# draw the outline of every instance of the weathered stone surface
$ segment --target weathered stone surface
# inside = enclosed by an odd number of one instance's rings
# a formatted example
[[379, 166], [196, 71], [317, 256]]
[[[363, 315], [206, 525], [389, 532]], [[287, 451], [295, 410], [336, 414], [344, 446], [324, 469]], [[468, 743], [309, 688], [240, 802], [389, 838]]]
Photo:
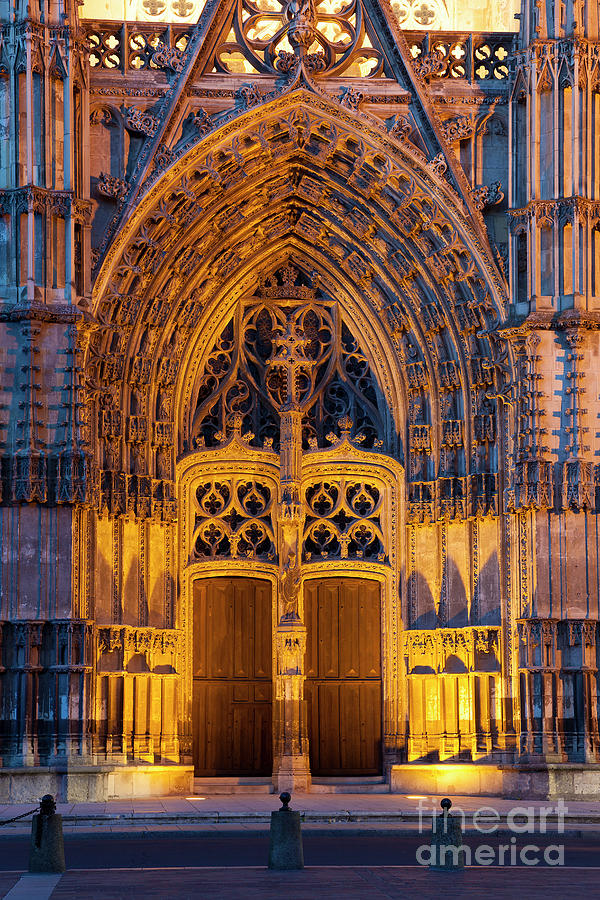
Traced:
[[[597, 1], [553, 19], [523, 0], [519, 30], [432, 38], [447, 22], [441, 3], [405, 9], [411, 44], [397, 41], [396, 13], [366, 0], [333, 16], [347, 40], [343, 59], [313, 4], [290, 4], [267, 43], [246, 28], [237, 46], [204, 44], [210, 23], [189, 32], [190, 12], [169, 3], [151, 21], [176, 17], [155, 47], [135, 22], [91, 21], [72, 0], [63, 8], [4, 17], [0, 124], [12, 143], [0, 164], [0, 799], [28, 799], [48, 791], [70, 801], [191, 790], [191, 763], [207, 730], [200, 728], [193, 689], [202, 639], [194, 625], [194, 582], [201, 578], [261, 578], [271, 586], [273, 695], [236, 696], [232, 704], [273, 703], [273, 782], [280, 787], [309, 788], [311, 747], [326, 729], [341, 760], [345, 729], [360, 733], [360, 702], [343, 702], [321, 721], [308, 716], [305, 661], [314, 636], [303, 605], [308, 578], [370, 579], [381, 592], [380, 633], [360, 636], [343, 679], [360, 671], [362, 638], [381, 651], [381, 772], [391, 770], [391, 789], [423, 780], [444, 789], [597, 796], [600, 633], [598, 419], [600, 412], [600, 199], [588, 175], [599, 170], [595, 69], [586, 55], [599, 41]], [[239, 32], [233, 7], [218, 33]], [[511, 10], [481, 6], [497, 25]], [[443, 766], [440, 772], [396, 765]], [[326, 639], [344, 643], [343, 628]]]
[[64, 848], [62, 820], [61, 815], [55, 813], [51, 815], [37, 814], [33, 816], [29, 860], [29, 871], [33, 873], [57, 873], [66, 871]]
[[287, 870], [304, 868], [303, 848], [301, 830], [301, 816], [298, 811], [290, 810], [285, 806], [271, 813], [270, 836], [268, 867], [272, 869]]

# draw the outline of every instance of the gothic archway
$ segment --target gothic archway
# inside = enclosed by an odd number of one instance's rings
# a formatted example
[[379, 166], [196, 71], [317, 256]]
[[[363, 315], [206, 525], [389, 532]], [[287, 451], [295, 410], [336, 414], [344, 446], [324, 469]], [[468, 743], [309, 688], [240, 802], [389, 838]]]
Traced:
[[[396, 725], [388, 714], [382, 735], [382, 696], [371, 709], [378, 685], [387, 680], [389, 700], [396, 697], [398, 645], [398, 497], [403, 483], [398, 416], [389, 408], [375, 372], [372, 349], [363, 349], [365, 335], [356, 336], [342, 300], [321, 289], [304, 262], [302, 270], [288, 263], [260, 279], [253, 293], [240, 299], [216, 333], [201, 360], [192, 356], [188, 377], [193, 384], [186, 448], [178, 463], [182, 605], [185, 621], [192, 622], [195, 586], [199, 578], [233, 576], [247, 580], [269, 577], [273, 585], [274, 719], [275, 774], [280, 778], [288, 766], [296, 784], [307, 778], [310, 746], [322, 750], [314, 759], [318, 770], [378, 772], [383, 768], [382, 749]], [[341, 617], [327, 652], [347, 664], [311, 684], [309, 715], [304, 708], [305, 641], [312, 648], [315, 637], [305, 626], [304, 584], [323, 585], [337, 573], [336, 604], [355, 612]], [[358, 668], [352, 649], [361, 632], [353, 580], [372, 585], [377, 602], [368, 609], [377, 626], [362, 649]], [[347, 714], [357, 696], [362, 698], [372, 733], [367, 740]], [[245, 718], [224, 704], [222, 715], [231, 718], [231, 748], [240, 745], [235, 726], [253, 715], [245, 691]], [[211, 740], [213, 720], [208, 728], [194, 736], [195, 743]], [[198, 659], [197, 643], [207, 644], [204, 637], [195, 632], [190, 657]], [[195, 690], [208, 691], [205, 675], [194, 677]], [[298, 643], [293, 664], [286, 658], [288, 642]], [[311, 627], [325, 629], [316, 612], [310, 608]], [[221, 772], [236, 754], [224, 747]], [[319, 713], [319, 697], [326, 692], [328, 714]], [[289, 681], [296, 681], [296, 698], [290, 704]], [[259, 731], [250, 729], [249, 740], [263, 741]], [[231, 636], [232, 645], [241, 646], [237, 629]], [[343, 732], [343, 743], [333, 724], [334, 718]], [[372, 749], [365, 756], [365, 739]], [[322, 732], [329, 722], [332, 734]], [[385, 627], [390, 616], [395, 627]], [[203, 750], [197, 758], [210, 758]]]
[[[101, 326], [88, 340], [87, 370], [94, 381], [97, 415], [92, 418], [92, 435], [100, 476], [99, 507], [110, 515], [98, 525], [99, 539], [114, 546], [113, 567], [125, 539], [114, 521], [132, 512], [140, 522], [161, 522], [165, 564], [165, 621], [180, 634], [180, 748], [190, 758], [191, 647], [189, 585], [181, 571], [190, 561], [192, 530], [186, 498], [199, 496], [192, 480], [210, 474], [198, 456], [188, 470], [189, 455], [208, 454], [234, 482], [251, 462], [290, 521], [286, 539], [272, 526], [273, 544], [289, 543], [283, 558], [256, 560], [255, 573], [282, 588], [298, 580], [294, 570], [302, 555], [297, 526], [312, 500], [293, 491], [277, 494], [281, 481], [276, 443], [276, 412], [286, 401], [253, 366], [277, 369], [271, 350], [241, 342], [222, 379], [202, 368], [219, 340], [225, 357], [231, 336], [242, 321], [257, 334], [269, 318], [268, 328], [298, 326], [265, 300], [270, 288], [281, 294], [284, 267], [291, 261], [301, 274], [286, 309], [290, 311], [316, 275], [323, 296], [307, 320], [315, 355], [303, 389], [310, 394], [312, 423], [304, 429], [304, 455], [330, 454], [312, 474], [316, 497], [325, 478], [340, 479], [352, 461], [354, 479], [375, 484], [386, 500], [386, 536], [396, 563], [361, 558], [356, 571], [369, 567], [393, 600], [382, 605], [385, 628], [398, 642], [403, 625], [415, 625], [415, 548], [398, 538], [404, 523], [462, 522], [497, 510], [499, 425], [496, 397], [504, 391], [509, 368], [494, 331], [502, 314], [502, 285], [477, 226], [469, 220], [440, 159], [426, 163], [413, 144], [379, 129], [370, 120], [302, 89], [239, 115], [237, 121], [187, 150], [162, 174], [159, 169], [106, 254], [97, 280], [95, 313]], [[394, 667], [384, 666], [385, 742], [390, 758], [402, 756], [405, 737], [401, 653], [393, 652]], [[290, 623], [277, 631], [278, 677], [300, 678], [303, 637]], [[360, 367], [366, 360], [379, 392], [356, 412], [357, 383], [350, 378], [344, 356]], [[303, 756], [300, 724], [290, 734], [284, 726], [278, 756]], [[346, 414], [335, 420], [323, 398], [335, 381], [344, 396]], [[259, 556], [272, 540], [256, 522], [260, 539], [241, 548]], [[333, 357], [313, 336], [330, 329], [338, 355]], [[238, 574], [248, 558], [231, 558], [224, 567]], [[242, 312], [241, 298], [258, 297], [257, 310]], [[441, 622], [448, 620], [448, 600], [442, 597], [436, 614]], [[302, 436], [302, 415], [286, 409], [285, 418], [294, 419]], [[279, 712], [274, 718], [301, 723], [301, 716]], [[246, 384], [241, 390], [236, 375], [241, 364]], [[326, 545], [314, 540], [311, 553], [320, 554]], [[277, 600], [275, 619], [285, 613]], [[331, 546], [344, 546], [338, 534]], [[314, 557], [303, 566], [320, 566]]]

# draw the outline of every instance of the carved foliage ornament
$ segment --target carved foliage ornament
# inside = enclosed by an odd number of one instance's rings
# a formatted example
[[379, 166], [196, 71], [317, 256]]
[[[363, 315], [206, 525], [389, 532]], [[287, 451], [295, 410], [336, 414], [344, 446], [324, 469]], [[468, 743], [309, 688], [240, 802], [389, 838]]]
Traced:
[[114, 200], [118, 200], [125, 196], [127, 189], [127, 183], [121, 178], [102, 172], [101, 172], [96, 185], [96, 189], [101, 195]]

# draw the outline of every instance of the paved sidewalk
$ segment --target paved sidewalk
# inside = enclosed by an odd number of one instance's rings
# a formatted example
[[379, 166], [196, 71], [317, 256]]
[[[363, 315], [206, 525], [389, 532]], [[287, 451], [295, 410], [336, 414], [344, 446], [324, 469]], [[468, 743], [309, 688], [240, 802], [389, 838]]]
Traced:
[[[582, 891], [590, 898], [599, 898], [599, 869], [521, 868], [469, 868], [459, 873], [436, 873], [417, 867], [310, 867], [302, 871], [271, 872], [263, 868], [233, 869], [213, 869], [71, 870], [63, 875], [56, 886], [45, 895], [50, 900], [130, 900], [142, 897], [146, 900], [195, 900], [206, 897], [215, 900], [314, 900], [325, 897], [329, 900], [436, 900], [445, 895], [459, 896], [465, 900], [479, 900], [487, 895], [497, 900], [512, 900], [518, 892], [529, 900], [547, 900], [551, 896], [563, 900], [581, 900]], [[27, 875], [19, 885], [26, 889]]]
[[[65, 830], [98, 829], [124, 830], [172, 827], [182, 829], [228, 825], [263, 826], [270, 822], [270, 813], [281, 805], [274, 794], [233, 794], [110, 801], [93, 803], [59, 803], [56, 811], [62, 814]], [[341, 823], [360, 825], [399, 825], [416, 828], [421, 820], [430, 821], [433, 812], [440, 812], [439, 797], [396, 794], [336, 794], [298, 793], [293, 795], [291, 807], [302, 812], [304, 822], [315, 826]], [[555, 801], [523, 800], [502, 798], [453, 796], [453, 812], [464, 811], [466, 828], [473, 825], [473, 813], [480, 809], [479, 821], [489, 817], [490, 822], [506, 826], [508, 817], [516, 808], [534, 810], [535, 831], [539, 831], [540, 816], [544, 817], [549, 831], [557, 829], [560, 809]], [[600, 827], [600, 805], [596, 802], [581, 802], [567, 801], [564, 806], [564, 828], [583, 825]], [[0, 805], [0, 822], [33, 808], [34, 804]], [[31, 819], [27, 818], [4, 828], [29, 830]]]

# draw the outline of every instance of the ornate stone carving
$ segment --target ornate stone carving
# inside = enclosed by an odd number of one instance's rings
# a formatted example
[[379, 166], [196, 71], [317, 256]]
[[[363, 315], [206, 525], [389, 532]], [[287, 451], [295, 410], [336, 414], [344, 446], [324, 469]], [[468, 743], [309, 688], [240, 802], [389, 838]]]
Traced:
[[[346, 324], [339, 320], [336, 306], [327, 301], [307, 302], [314, 294], [314, 289], [297, 283], [298, 273], [284, 271], [281, 284], [271, 279], [261, 287], [262, 296], [274, 299], [278, 292], [300, 301], [285, 312], [280, 308], [249, 304], [245, 308], [241, 331], [236, 334], [232, 323], [228, 324], [216, 342], [199, 384], [198, 409], [195, 417], [194, 438], [202, 432], [206, 445], [214, 445], [218, 433], [224, 433], [223, 423], [227, 416], [238, 410], [243, 413], [244, 431], [253, 432], [252, 445], [262, 446], [266, 438], [272, 439], [276, 450], [279, 446], [278, 419], [287, 399], [296, 390], [302, 410], [302, 434], [305, 447], [314, 436], [322, 447], [329, 432], [339, 433], [339, 419], [349, 414], [355, 423], [355, 435], [364, 435], [365, 446], [371, 446], [383, 431], [384, 413], [377, 398], [377, 390], [369, 364]], [[334, 364], [327, 368], [327, 378], [322, 380], [323, 364], [329, 358]], [[248, 384], [260, 386], [260, 391], [253, 396]], [[359, 396], [369, 400], [366, 408]], [[337, 356], [331, 356], [334, 347], [338, 347]]]
[[173, 47], [168, 47], [160, 40], [152, 53], [152, 63], [159, 68], [167, 68], [177, 73], [181, 72], [184, 68], [186, 56], [185, 52]]
[[490, 185], [477, 188], [473, 192], [473, 198], [478, 209], [483, 209], [490, 206], [500, 204], [504, 198], [504, 194], [501, 190], [501, 186], [500, 182], [496, 181]]
[[439, 52], [435, 51], [427, 54], [417, 56], [413, 61], [413, 65], [417, 74], [423, 78], [433, 75], [438, 75], [445, 69], [446, 65], [444, 58]]
[[205, 482], [196, 489], [197, 509], [193, 539], [194, 553], [197, 558], [263, 558], [275, 562], [273, 488], [257, 480], [240, 478]]
[[538, 459], [522, 460], [515, 465], [513, 493], [509, 501], [511, 508], [516, 510], [525, 508], [546, 509], [553, 507], [553, 481], [552, 464], [548, 461]]
[[472, 118], [468, 116], [460, 116], [443, 122], [442, 127], [444, 135], [449, 142], [455, 142], [465, 140], [470, 137], [475, 133], [475, 124]]
[[352, 87], [347, 87], [343, 89], [340, 101], [341, 105], [353, 110], [358, 110], [364, 99], [364, 94]]
[[154, 115], [143, 110], [135, 106], [124, 109], [124, 122], [126, 127], [131, 131], [151, 137], [154, 135], [158, 127], [158, 119]]
[[97, 191], [102, 195], [110, 199], [118, 200], [125, 196], [128, 188], [127, 183], [122, 179], [103, 172], [101, 172], [96, 185]]
[[307, 487], [305, 497], [307, 516], [304, 531], [304, 556], [306, 560], [336, 558], [371, 559], [381, 563], [386, 561], [385, 542], [381, 523], [382, 499], [381, 489], [374, 485], [343, 478], [338, 483], [317, 482]]

